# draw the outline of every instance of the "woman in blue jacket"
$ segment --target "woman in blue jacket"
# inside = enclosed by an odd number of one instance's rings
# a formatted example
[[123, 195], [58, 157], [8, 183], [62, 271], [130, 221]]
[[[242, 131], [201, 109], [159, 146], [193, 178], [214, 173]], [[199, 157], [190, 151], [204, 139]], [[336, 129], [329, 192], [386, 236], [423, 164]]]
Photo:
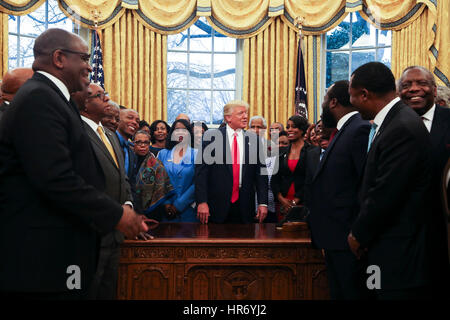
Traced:
[[162, 149], [158, 154], [157, 158], [162, 162], [169, 176], [171, 183], [174, 188], [175, 194], [164, 202], [165, 215], [163, 216], [162, 221], [179, 222], [199, 222], [195, 209], [195, 188], [194, 183], [196, 150], [192, 148], [193, 141], [194, 137], [192, 128], [189, 122], [183, 119], [174, 122], [169, 132], [166, 145], [166, 149]]

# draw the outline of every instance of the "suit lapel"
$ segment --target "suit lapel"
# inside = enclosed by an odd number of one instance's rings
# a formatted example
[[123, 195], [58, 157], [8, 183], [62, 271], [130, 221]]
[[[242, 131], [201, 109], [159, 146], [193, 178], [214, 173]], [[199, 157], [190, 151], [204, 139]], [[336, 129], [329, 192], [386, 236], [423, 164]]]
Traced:
[[114, 151], [120, 168], [124, 168], [124, 161], [122, 149], [121, 150], [120, 144], [117, 137], [115, 133], [106, 128], [103, 129], [105, 129], [105, 133], [107, 136], [112, 146]]
[[90, 126], [84, 123], [83, 124], [87, 132], [90, 139], [103, 153], [114, 165], [114, 167], [116, 167], [118, 169], [114, 162], [113, 158], [112, 157], [104, 144]]
[[441, 144], [441, 140], [445, 137], [445, 135], [450, 129], [450, 127], [449, 129], [450, 124], [444, 120], [447, 119], [442, 115], [441, 115], [444, 111], [443, 112], [442, 107], [436, 105], [436, 108], [434, 116], [430, 133], [431, 139], [434, 146], [437, 146]]
[[56, 84], [44, 75], [39, 73], [40, 72], [35, 72], [33, 76], [33, 79], [43, 82], [44, 82], [49, 86], [55, 91], [56, 91], [69, 108], [77, 117], [80, 121], [82, 123], [83, 123], [82, 119], [81, 119], [77, 105], [76, 105], [71, 98], [69, 102], [61, 91], [56, 85]]
[[374, 150], [380, 139], [379, 137], [382, 136], [383, 133], [385, 129], [389, 124], [401, 108], [402, 106], [402, 102], [400, 101], [395, 104], [387, 114], [380, 128], [374, 137], [369, 151], [368, 157], [365, 158], [368, 159], [369, 155], [370, 154], [372, 150]]
[[[355, 118], [358, 114], [355, 114], [348, 119], [342, 127], [335, 135], [326, 150], [321, 161], [319, 161], [319, 165], [314, 176], [313, 180], [315, 180], [324, 166], [328, 158], [328, 156], [331, 152], [339, 138], [343, 133], [346, 128]], [[320, 160], [320, 156], [319, 154], [319, 158]]]
[[231, 177], [233, 177], [232, 161], [231, 150], [229, 141], [226, 129], [226, 126], [220, 129], [223, 135], [223, 148], [224, 162]]

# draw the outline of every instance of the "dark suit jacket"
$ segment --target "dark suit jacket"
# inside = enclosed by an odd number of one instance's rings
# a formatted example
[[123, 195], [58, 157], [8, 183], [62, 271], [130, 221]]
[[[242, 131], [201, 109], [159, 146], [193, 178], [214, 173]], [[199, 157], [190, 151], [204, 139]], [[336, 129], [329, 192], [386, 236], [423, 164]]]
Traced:
[[401, 102], [397, 102], [389, 112], [386, 117], [373, 141], [368, 155], [361, 188], [361, 207], [357, 218], [352, 227], [353, 234], [363, 247], [368, 248], [368, 264], [380, 266], [381, 273], [381, 289], [401, 289], [426, 285], [429, 280], [426, 252], [426, 235], [428, 231], [428, 219], [430, 215], [430, 210], [426, 203], [431, 171], [431, 144], [430, 137], [422, 121], [413, 110]]
[[[311, 145], [305, 142], [304, 146], [300, 152], [300, 156], [294, 171], [293, 174], [290, 170], [288, 164], [288, 156], [291, 149], [291, 144], [288, 148], [286, 152], [279, 155], [276, 166], [278, 166], [278, 171], [272, 176], [271, 185], [275, 199], [276, 199], [279, 192], [285, 197], [287, 194], [292, 183], [294, 183], [295, 193], [295, 197], [298, 197], [303, 204], [305, 200], [305, 183], [307, 172], [307, 162], [307, 158], [314, 158], [313, 154], [310, 157], [309, 153], [315, 154], [315, 161], [320, 154], [320, 148]], [[317, 163], [313, 165], [317, 166]]]
[[[136, 187], [135, 189], [136, 179], [136, 174], [138, 173], [139, 169], [137, 166], [138, 159], [136, 154], [134, 152], [128, 144], [127, 149], [128, 147], [129, 162], [129, 166], [125, 173], [127, 175], [129, 183], [131, 188], [132, 198], [136, 200], [137, 197], [135, 193]], [[119, 134], [117, 131], [115, 132], [117, 140], [119, 143], [119, 145], [123, 159], [125, 159], [125, 155], [124, 150], [120, 144]]]
[[[105, 177], [105, 193], [121, 205], [128, 201], [132, 202], [132, 198], [130, 186], [128, 182], [128, 178], [125, 174], [124, 167], [124, 161], [123, 156], [117, 136], [107, 128], [105, 128], [105, 134], [111, 143], [119, 165], [119, 169], [116, 165], [112, 157], [102, 141], [87, 123], [83, 123], [86, 130], [91, 141], [95, 156], [97, 157]], [[114, 240], [119, 243], [123, 242], [124, 238], [120, 231], [116, 230], [102, 238], [102, 245], [108, 245]], [[112, 234], [115, 237], [111, 237]]]
[[68, 102], [58, 88], [46, 76], [36, 72], [19, 90], [0, 123], [0, 251], [4, 258], [0, 264], [0, 290], [30, 292], [54, 292], [67, 291], [68, 267], [74, 265], [79, 266], [81, 273], [81, 290], [87, 290], [95, 271], [98, 252], [98, 233], [106, 233], [113, 230], [122, 216], [122, 207], [101, 191], [105, 186], [102, 170], [94, 154], [89, 140], [75, 105]]
[[1, 105], [0, 103], [0, 121], [3, 116], [3, 114], [6, 110], [8, 106], [8, 103], [7, 105], [4, 101]]
[[330, 143], [316, 172], [310, 187], [311, 199], [308, 203], [310, 211], [309, 222], [314, 244], [319, 248], [330, 250], [349, 250], [347, 239], [351, 226], [359, 212], [358, 187], [363, 171], [364, 162], [367, 154], [368, 137], [370, 129], [370, 122], [362, 120], [359, 113], [352, 116], [341, 128]]
[[[436, 107], [430, 132], [432, 145], [432, 156], [433, 160], [432, 175], [432, 179], [430, 191], [430, 199], [429, 204], [432, 216], [430, 238], [430, 248], [429, 250], [432, 255], [430, 258], [433, 264], [431, 268], [434, 270], [433, 275], [435, 284], [441, 288], [441, 292], [435, 296], [443, 298], [445, 292], [449, 298], [448, 289], [450, 285], [450, 276], [449, 272], [450, 268], [448, 249], [448, 230], [447, 223], [448, 219], [441, 201], [441, 187], [443, 183], [443, 171], [450, 156], [450, 109], [436, 105]], [[434, 291], [438, 290], [436, 287]]]
[[[226, 134], [226, 126], [217, 130], [209, 130], [205, 132], [203, 147], [203, 152], [198, 152], [195, 171], [195, 192], [197, 204], [204, 202], [208, 202], [210, 213], [210, 221], [216, 223], [223, 223], [227, 217], [231, 202], [233, 178], [231, 155], [228, 138]], [[261, 149], [259, 144], [260, 140], [253, 132], [244, 132], [244, 162], [242, 165], [242, 181], [239, 194], [240, 210], [242, 218], [245, 223], [254, 223], [255, 211], [255, 190], [258, 198], [258, 204], [268, 204], [268, 180], [267, 175], [260, 174], [263, 167], [265, 169], [265, 161], [260, 161], [258, 155]], [[217, 147], [212, 152], [212, 156], [215, 157], [213, 163], [209, 164], [203, 161], [205, 156], [210, 153], [212, 145]], [[206, 141], [210, 136], [216, 134], [217, 136], [210, 141]]]

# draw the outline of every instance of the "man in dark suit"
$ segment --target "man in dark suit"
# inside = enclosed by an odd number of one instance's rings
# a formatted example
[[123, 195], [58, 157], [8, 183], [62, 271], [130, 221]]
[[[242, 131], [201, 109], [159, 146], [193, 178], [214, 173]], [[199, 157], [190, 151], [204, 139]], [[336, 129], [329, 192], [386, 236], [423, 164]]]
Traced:
[[198, 205], [197, 216], [202, 223], [206, 223], [210, 220], [215, 223], [255, 223], [255, 189], [257, 194], [258, 205], [256, 218], [260, 223], [267, 217], [268, 190], [268, 180], [263, 168], [265, 168], [265, 159], [260, 159], [258, 152], [262, 151], [259, 138], [252, 132], [246, 132], [242, 130], [247, 126], [249, 105], [243, 101], [230, 101], [224, 108], [224, 118], [227, 124], [219, 130], [209, 130], [205, 132], [203, 147], [198, 153], [198, 157], [196, 161], [195, 186], [196, 201]]
[[349, 246], [358, 259], [367, 252], [368, 264], [372, 273], [367, 286], [374, 289], [378, 299], [414, 299], [429, 298], [429, 271], [427, 263], [426, 242], [430, 212], [426, 202], [431, 170], [431, 142], [427, 131], [422, 121], [413, 110], [405, 105], [397, 96], [394, 75], [384, 64], [377, 62], [370, 62], [355, 70], [351, 77], [349, 91], [351, 104], [359, 111], [365, 120], [373, 119], [368, 144], [369, 150], [360, 191], [361, 200], [359, 214], [352, 226], [348, 239]]
[[322, 114], [323, 126], [331, 128], [336, 127], [338, 130], [329, 144], [319, 164], [314, 176], [310, 187], [311, 199], [308, 204], [310, 211], [309, 221], [313, 241], [316, 247], [324, 249], [331, 299], [361, 299], [366, 297], [366, 289], [362, 281], [365, 270], [363, 263], [352, 254], [347, 242], [347, 236], [359, 210], [358, 196], [358, 184], [363, 172], [364, 163], [367, 152], [368, 135], [370, 130], [370, 122], [362, 120], [361, 116], [351, 104], [348, 92], [349, 81], [343, 80], [335, 83], [327, 90], [322, 107]]
[[1, 84], [1, 89], [0, 94], [3, 101], [0, 105], [0, 120], [3, 114], [3, 113], [14, 97], [19, 88], [30, 78], [31, 78], [33, 74], [33, 70], [30, 68], [18, 68], [7, 71], [3, 77]]
[[143, 218], [127, 206], [122, 206], [101, 191], [105, 186], [104, 176], [94, 153], [75, 104], [70, 100], [70, 93], [81, 90], [89, 84], [88, 76], [90, 71], [88, 47], [79, 36], [60, 29], [49, 29], [36, 38], [33, 50], [35, 58], [33, 65], [34, 75], [20, 88], [0, 123], [0, 251], [5, 258], [0, 265], [0, 291], [1, 295], [34, 298], [85, 298], [96, 269], [99, 234], [105, 234], [117, 228], [128, 237], [135, 237], [140, 232], [148, 229]]
[[[84, 122], [84, 126], [89, 137], [95, 154], [99, 162], [105, 177], [105, 193], [121, 204], [126, 204], [133, 208], [131, 192], [129, 183], [124, 171], [124, 166], [122, 153], [119, 142], [115, 134], [101, 125], [101, 120], [110, 107], [109, 103], [109, 99], [103, 88], [97, 84], [91, 83], [85, 91], [79, 91], [72, 95], [79, 108], [81, 117]], [[123, 235], [119, 230], [115, 230], [103, 236], [101, 240], [99, 257], [97, 269], [90, 291], [89, 297], [93, 299], [106, 299], [110, 300], [115, 299], [116, 295], [120, 250], [120, 245], [124, 239]]]
[[447, 217], [444, 213], [440, 196], [443, 176], [442, 173], [447, 162], [450, 156], [450, 109], [437, 105], [435, 102], [437, 91], [434, 77], [430, 71], [420, 66], [413, 66], [405, 69], [399, 81], [398, 91], [403, 102], [411, 107], [422, 119], [431, 137], [433, 155], [432, 178], [428, 205], [432, 214], [429, 250], [433, 273], [432, 285], [433, 298], [449, 298], [450, 278], [450, 269], [448, 253], [447, 228]]
[[116, 134], [119, 140], [123, 155], [124, 159], [124, 164], [125, 172], [129, 178], [129, 181], [133, 191], [134, 190], [136, 170], [136, 166], [137, 158], [132, 148], [130, 138], [131, 140], [138, 129], [140, 120], [138, 112], [134, 110], [125, 108], [120, 110], [118, 129], [116, 130]]

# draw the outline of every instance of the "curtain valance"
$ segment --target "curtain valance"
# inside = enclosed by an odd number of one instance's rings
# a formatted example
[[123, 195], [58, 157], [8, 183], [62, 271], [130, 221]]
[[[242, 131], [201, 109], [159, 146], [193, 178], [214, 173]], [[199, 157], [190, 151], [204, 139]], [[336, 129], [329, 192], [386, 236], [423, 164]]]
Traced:
[[[275, 17], [281, 16], [290, 28], [297, 30], [294, 24], [297, 17], [303, 17], [303, 33], [307, 35], [317, 35], [327, 32], [339, 24], [349, 12], [359, 11], [363, 18], [382, 29], [399, 30], [405, 28], [416, 19], [427, 6], [436, 15], [437, 0], [58, 0], [61, 9], [73, 20], [85, 27], [103, 29], [108, 27], [114, 23], [129, 9], [142, 24], [153, 31], [162, 34], [175, 34], [187, 29], [201, 16], [205, 16], [216, 30], [231, 37], [240, 38], [247, 38], [255, 35], [265, 30]], [[42, 4], [46, 0], [0, 0], [0, 11], [8, 14], [21, 15], [29, 13]]]

